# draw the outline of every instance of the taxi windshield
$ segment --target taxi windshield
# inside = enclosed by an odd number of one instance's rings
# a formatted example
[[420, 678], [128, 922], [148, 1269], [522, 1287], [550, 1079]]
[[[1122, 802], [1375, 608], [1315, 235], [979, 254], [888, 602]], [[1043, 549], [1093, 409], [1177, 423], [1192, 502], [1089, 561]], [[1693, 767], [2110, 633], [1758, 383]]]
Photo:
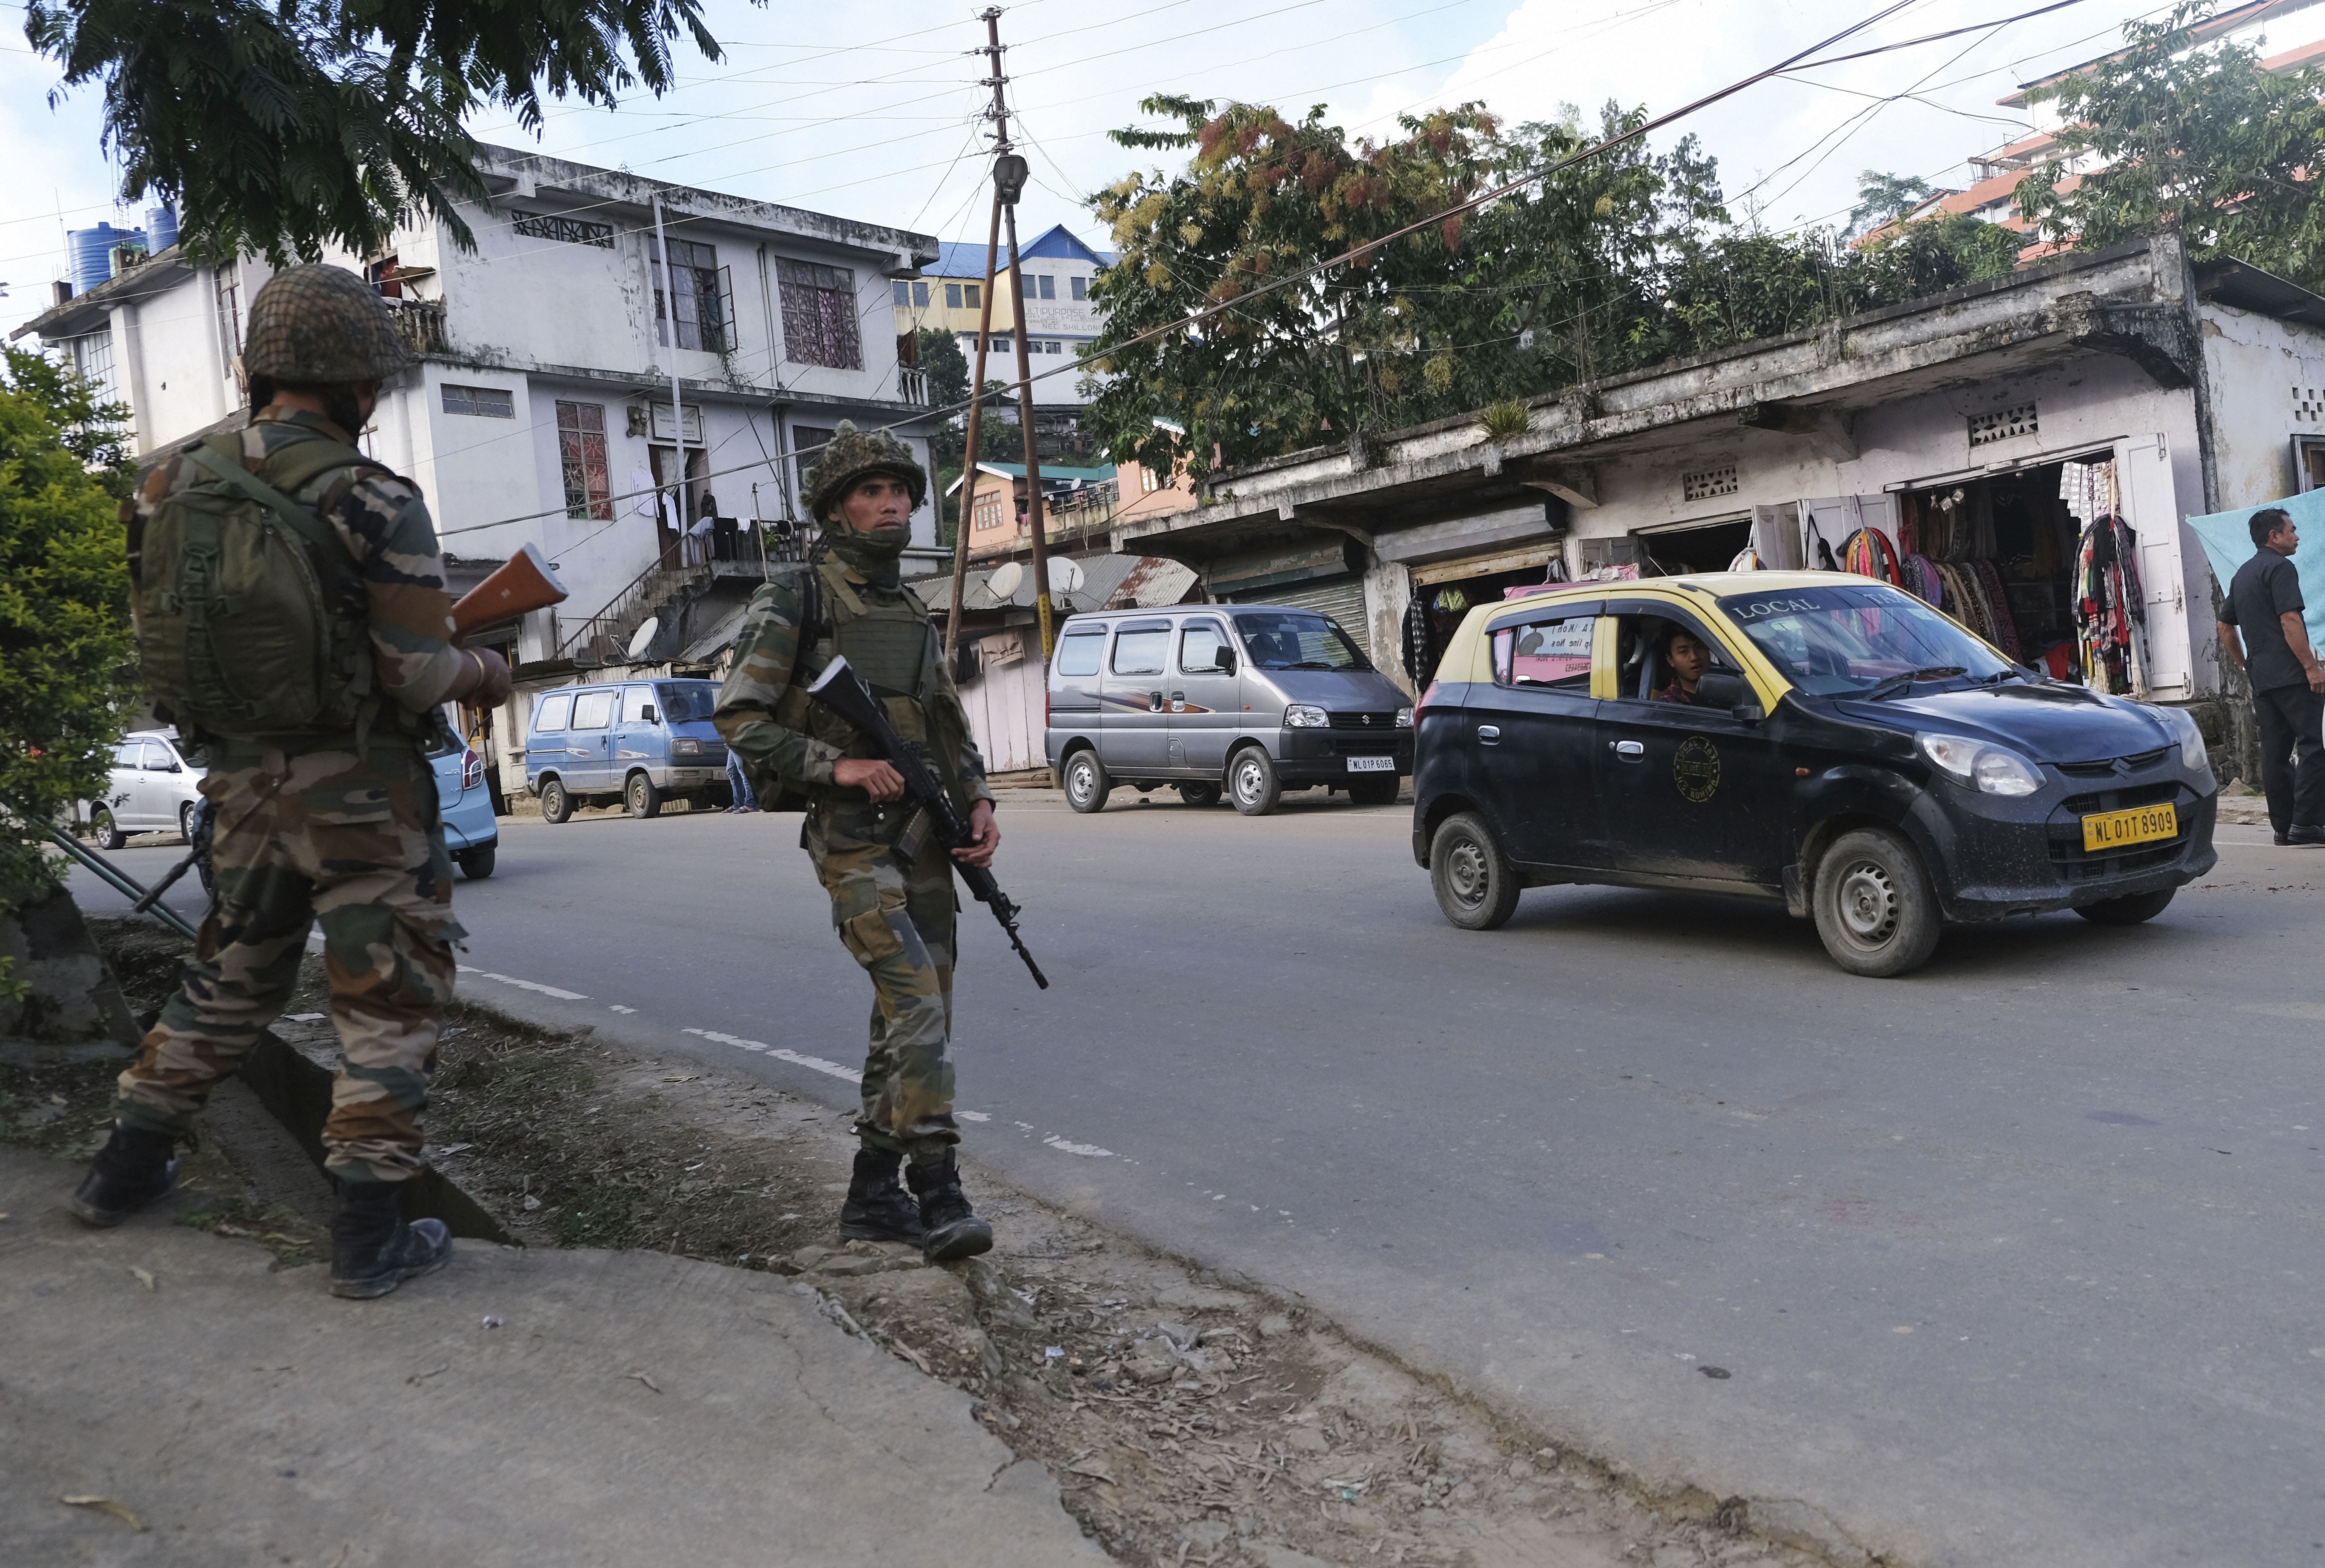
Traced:
[[1336, 622], [1318, 612], [1258, 612], [1237, 615], [1235, 618], [1251, 663], [1259, 669], [1364, 671], [1372, 667]]
[[1959, 680], [1990, 683], [2024, 673], [1954, 621], [1926, 602], [1887, 585], [1867, 581], [1724, 597], [1719, 602], [1734, 623], [1801, 689], [1813, 695], [1840, 695], [1902, 692], [1915, 681]]

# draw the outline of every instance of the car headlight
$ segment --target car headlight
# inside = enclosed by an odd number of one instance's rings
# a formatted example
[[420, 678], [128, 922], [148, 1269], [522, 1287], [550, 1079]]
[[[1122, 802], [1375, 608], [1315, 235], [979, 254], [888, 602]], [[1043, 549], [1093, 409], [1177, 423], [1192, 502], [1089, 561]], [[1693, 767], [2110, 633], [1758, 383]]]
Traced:
[[1318, 706], [1301, 704], [1290, 704], [1286, 709], [1283, 722], [1286, 728], [1329, 728], [1329, 717], [1324, 710]]
[[2030, 763], [2010, 751], [1973, 738], [1941, 734], [1925, 734], [1916, 737], [1920, 750], [1933, 765], [1959, 783], [1987, 793], [2013, 797], [2031, 795], [2042, 788], [2042, 776]]
[[2180, 747], [2184, 767], [2190, 772], [2209, 773], [2209, 754], [2200, 728], [2192, 714], [2182, 709], [2157, 706], [2152, 710], [2173, 734]]
[[700, 756], [706, 750], [703, 743], [698, 739], [681, 738], [673, 739], [671, 749], [672, 756]]
[[1409, 729], [1413, 727], [1414, 710], [1413, 707], [1404, 707], [1397, 710], [1394, 719], [1394, 728]]

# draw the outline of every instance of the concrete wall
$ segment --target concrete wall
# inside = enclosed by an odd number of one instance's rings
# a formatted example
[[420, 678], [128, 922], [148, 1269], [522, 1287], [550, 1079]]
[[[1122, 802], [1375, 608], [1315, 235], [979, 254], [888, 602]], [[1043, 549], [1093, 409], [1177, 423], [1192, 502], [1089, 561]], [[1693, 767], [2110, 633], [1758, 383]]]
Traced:
[[2325, 392], [2325, 331], [2213, 303], [2203, 308], [2201, 331], [2214, 418], [2218, 510], [2257, 506], [2299, 492], [2292, 454], [2292, 436], [2325, 437], [2325, 411], [2320, 411], [2317, 394]]

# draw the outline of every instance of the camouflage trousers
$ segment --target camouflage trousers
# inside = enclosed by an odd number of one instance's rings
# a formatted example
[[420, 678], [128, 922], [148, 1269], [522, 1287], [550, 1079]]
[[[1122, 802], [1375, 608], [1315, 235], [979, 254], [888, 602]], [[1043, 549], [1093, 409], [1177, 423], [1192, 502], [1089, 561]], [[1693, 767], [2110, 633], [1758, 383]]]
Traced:
[[905, 1155], [916, 1164], [938, 1160], [960, 1137], [953, 1116], [954, 1069], [949, 1054], [957, 907], [949, 857], [932, 843], [907, 871], [886, 845], [857, 838], [827, 812], [811, 809], [802, 841], [832, 902], [834, 922], [841, 941], [872, 980], [875, 995], [856, 1131], [867, 1145]]
[[331, 1174], [356, 1181], [403, 1181], [421, 1170], [420, 1117], [437, 1053], [439, 1016], [452, 993], [456, 965], [450, 943], [466, 934], [450, 913], [451, 868], [438, 818], [435, 783], [426, 760], [390, 746], [289, 755], [241, 742], [219, 743], [200, 789], [215, 808], [214, 868], [218, 896], [179, 988], [144, 1041], [140, 1059], [119, 1076], [116, 1118], [125, 1125], [181, 1134], [216, 1082], [234, 1072], [290, 997], [312, 925], [320, 919], [331, 1010], [344, 1056], [322, 1137]]

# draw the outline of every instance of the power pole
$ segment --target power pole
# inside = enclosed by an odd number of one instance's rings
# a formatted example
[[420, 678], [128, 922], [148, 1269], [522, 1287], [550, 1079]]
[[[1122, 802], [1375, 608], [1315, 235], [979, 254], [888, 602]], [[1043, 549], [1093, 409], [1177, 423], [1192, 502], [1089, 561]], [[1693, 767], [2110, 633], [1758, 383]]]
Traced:
[[[980, 14], [987, 28], [988, 42], [982, 51], [988, 59], [993, 102], [988, 112], [995, 124], [994, 198], [972, 395], [980, 393], [984, 382], [1001, 230], [1005, 227], [1011, 281], [1019, 413], [1026, 479], [1026, 499], [1038, 620], [1045, 665], [1055, 647], [1040, 470], [1035, 438], [1027, 327], [1014, 209], [1030, 172], [1025, 159], [1014, 153], [1009, 132], [1002, 57], [1005, 51], [998, 32], [999, 7], [990, 7]], [[948, 650], [956, 645], [965, 579], [968, 520], [965, 506], [957, 524], [953, 610], [948, 626]], [[962, 485], [965, 500], [970, 492], [977, 455], [981, 399], [971, 403]]]
[[[666, 244], [662, 204], [657, 191], [652, 199], [656, 248], [662, 274], [660, 292], [662, 295], [672, 359], [671, 381], [673, 401], [673, 430], [676, 488], [675, 525], [679, 539], [677, 549], [682, 561], [689, 521], [683, 413], [679, 370], [675, 281]], [[650, 408], [647, 440], [652, 439]]]

